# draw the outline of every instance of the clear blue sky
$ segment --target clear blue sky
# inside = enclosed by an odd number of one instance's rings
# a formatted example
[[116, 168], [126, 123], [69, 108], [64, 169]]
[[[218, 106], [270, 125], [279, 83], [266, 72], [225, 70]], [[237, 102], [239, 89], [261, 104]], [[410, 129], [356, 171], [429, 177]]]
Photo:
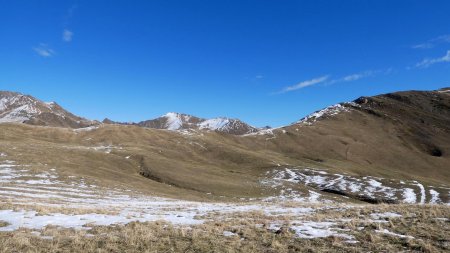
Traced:
[[153, 118], [170, 111], [181, 112], [204, 117], [226, 116], [239, 118], [256, 126], [277, 126], [291, 123], [311, 112], [335, 103], [352, 100], [362, 95], [373, 95], [392, 91], [416, 89], [427, 90], [450, 86], [450, 1], [381, 0], [377, 1], [359, 0], [264, 1], [186, 0], [135, 1], [105, 0], [54, 1], [0, 0], [0, 90], [10, 90], [32, 95], [46, 101], [55, 101], [74, 113], [88, 118], [101, 120], [105, 117], [120, 121], [138, 121]]

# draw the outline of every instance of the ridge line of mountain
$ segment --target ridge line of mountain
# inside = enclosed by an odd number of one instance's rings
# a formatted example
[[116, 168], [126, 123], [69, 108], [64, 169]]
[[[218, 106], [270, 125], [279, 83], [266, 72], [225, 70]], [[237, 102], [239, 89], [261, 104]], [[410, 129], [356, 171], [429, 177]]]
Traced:
[[183, 113], [169, 112], [157, 118], [136, 122], [117, 122], [106, 118], [101, 122], [80, 117], [73, 114], [63, 108], [55, 102], [44, 102], [30, 95], [26, 95], [19, 92], [4, 91], [0, 91], [0, 123], [14, 122], [35, 125], [63, 127], [78, 128], [88, 127], [101, 124], [133, 125], [150, 128], [171, 130], [175, 131], [180, 130], [206, 130], [222, 132], [236, 135], [263, 134], [267, 132], [297, 124], [305, 124], [310, 125], [320, 119], [339, 114], [339, 113], [358, 108], [367, 103], [373, 98], [380, 97], [390, 97], [394, 98], [403, 92], [427, 92], [450, 93], [450, 88], [447, 87], [436, 90], [430, 91], [403, 91], [383, 94], [371, 97], [360, 97], [351, 102], [346, 102], [335, 104], [314, 112], [288, 125], [275, 128], [268, 127], [260, 128], [252, 126], [236, 118], [220, 117], [206, 119]]

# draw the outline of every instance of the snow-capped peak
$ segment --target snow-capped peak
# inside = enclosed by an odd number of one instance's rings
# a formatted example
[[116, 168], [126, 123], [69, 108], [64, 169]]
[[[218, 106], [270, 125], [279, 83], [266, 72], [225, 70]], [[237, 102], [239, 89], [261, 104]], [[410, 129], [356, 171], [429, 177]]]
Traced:
[[24, 95], [20, 93], [4, 91], [0, 91], [0, 123], [24, 123], [40, 125], [58, 126], [83, 127], [92, 125], [94, 122], [78, 117], [68, 112], [59, 106], [54, 102], [45, 102], [28, 95]]
[[234, 134], [238, 135], [245, 134], [258, 131], [258, 129], [247, 124], [237, 119], [233, 119], [222, 117], [207, 119], [200, 118], [186, 114], [177, 113], [173, 112], [170, 112], [165, 114], [158, 118], [137, 123], [137, 125], [150, 128], [163, 129], [174, 131], [193, 130], [205, 130], [216, 131]]
[[38, 107], [37, 102], [28, 96], [23, 95], [18, 93], [8, 92], [0, 92], [0, 123], [9, 122], [18, 122], [20, 123], [28, 120], [35, 115], [41, 114], [42, 112]]

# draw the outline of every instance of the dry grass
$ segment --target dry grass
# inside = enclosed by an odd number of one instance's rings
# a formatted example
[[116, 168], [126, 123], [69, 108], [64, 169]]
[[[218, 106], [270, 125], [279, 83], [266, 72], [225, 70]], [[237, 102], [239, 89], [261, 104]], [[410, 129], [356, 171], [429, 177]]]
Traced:
[[[355, 208], [349, 208], [343, 209], [338, 212], [332, 209], [323, 209], [305, 218], [318, 221], [343, 220], [340, 226], [346, 229], [350, 229], [357, 240], [362, 241], [368, 241], [370, 246], [369, 249], [383, 249], [380, 247], [375, 247], [375, 244], [381, 244], [384, 250], [389, 249], [392, 251], [403, 250], [408, 250], [422, 252], [437, 252], [450, 250], [450, 220], [442, 220], [450, 216], [450, 209], [448, 206], [436, 205], [371, 205]], [[389, 217], [381, 218], [381, 222], [375, 220], [369, 215], [374, 214], [385, 213], [387, 212], [396, 213], [401, 215], [401, 217]], [[375, 230], [382, 230], [384, 229], [394, 233], [414, 237], [414, 239], [404, 238], [378, 233], [374, 233]]]
[[0, 202], [0, 210], [12, 210], [17, 211], [21, 210], [30, 211], [36, 211], [38, 215], [48, 215], [53, 213], [77, 215], [87, 214], [96, 213], [94, 214], [117, 215], [120, 211], [120, 210], [100, 208], [91, 208], [87, 206], [82, 208], [80, 207], [75, 208], [62, 205], [57, 205], [51, 206], [47, 204], [35, 204], [37, 203], [29, 204], [20, 204], [8, 202]]
[[[232, 214], [200, 225], [188, 227], [177, 227], [164, 222], [139, 223], [135, 222], [122, 226], [96, 226], [89, 230], [62, 229], [53, 227], [48, 227], [40, 231], [40, 235], [33, 234], [30, 230], [22, 229], [18, 231], [6, 233], [0, 233], [0, 252], [184, 252], [370, 252], [397, 252], [402, 251], [425, 252], [445, 252], [450, 250], [450, 230], [449, 221], [435, 219], [437, 218], [450, 217], [450, 208], [446, 206], [391, 205], [393, 206], [360, 206], [343, 209], [320, 209], [320, 213], [300, 218], [305, 221], [318, 220], [331, 220], [338, 223], [338, 228], [349, 229], [346, 233], [354, 236], [359, 243], [351, 244], [339, 237], [308, 239], [297, 238], [292, 231], [286, 230], [281, 233], [268, 229], [270, 223], [278, 222], [287, 226], [299, 217], [280, 216], [276, 217], [265, 215], [261, 212], [241, 213]], [[394, 218], [386, 218], [384, 223], [371, 221], [370, 213], [396, 212], [403, 216]], [[414, 237], [414, 239], [396, 237], [375, 232], [381, 229], [386, 229], [391, 232]], [[223, 236], [224, 230], [236, 234], [228, 237]], [[352, 220], [339, 222], [339, 219], [352, 218]]]
[[9, 225], [9, 223], [2, 221], [0, 221], [0, 227], [5, 227]]
[[[311, 241], [295, 239], [293, 234], [289, 233], [278, 235], [263, 228], [252, 227], [248, 224], [243, 227], [237, 228], [225, 223], [212, 223], [190, 228], [179, 228], [163, 223], [132, 223], [125, 226], [109, 227], [96, 227], [89, 231], [60, 230], [53, 228], [46, 229], [41, 235], [52, 236], [53, 240], [44, 239], [24, 231], [0, 235], [0, 242], [2, 246], [0, 252], [119, 252], [288, 252], [308, 248], [317, 252], [324, 251], [333, 242], [332, 238]], [[236, 236], [224, 237], [222, 231], [230, 231], [237, 234]]]

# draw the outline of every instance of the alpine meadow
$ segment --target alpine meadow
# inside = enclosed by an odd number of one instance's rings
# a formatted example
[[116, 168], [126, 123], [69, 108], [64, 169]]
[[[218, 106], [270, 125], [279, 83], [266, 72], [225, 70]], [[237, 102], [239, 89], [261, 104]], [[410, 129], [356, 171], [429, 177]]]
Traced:
[[0, 2], [0, 173], [0, 252], [357, 252], [450, 252], [450, 62], [450, 4], [446, 1], [363, 1], [349, 0], [229, 1], [175, 0], [163, 1], [8, 0]]

